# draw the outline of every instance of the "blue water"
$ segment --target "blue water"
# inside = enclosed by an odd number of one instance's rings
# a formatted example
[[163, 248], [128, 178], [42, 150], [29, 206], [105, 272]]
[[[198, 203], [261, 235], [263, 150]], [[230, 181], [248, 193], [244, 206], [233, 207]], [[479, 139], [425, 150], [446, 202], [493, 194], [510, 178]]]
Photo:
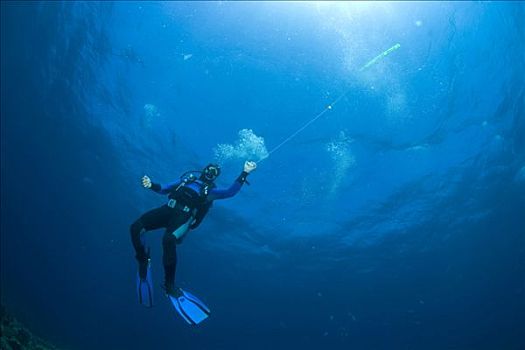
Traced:
[[[162, 3], [1, 2], [1, 300], [8, 310], [36, 333], [62, 349], [525, 349], [525, 296], [525, 4], [521, 2], [279, 3], [180, 2]], [[178, 247], [177, 283], [203, 298], [213, 311], [211, 317], [198, 327], [186, 326], [157, 287], [154, 309], [138, 306], [134, 288], [136, 268], [128, 227], [142, 212], [163, 204], [166, 199], [139, 186], [144, 173], [159, 182], [173, 181], [183, 172], [219, 160], [223, 169], [218, 185], [229, 186], [247, 158], [258, 160], [341, 96], [339, 103], [261, 162], [237, 197], [216, 203], [203, 224]], [[162, 282], [161, 231], [149, 233], [156, 287]], [[360, 72], [365, 64], [398, 42], [400, 47]]]

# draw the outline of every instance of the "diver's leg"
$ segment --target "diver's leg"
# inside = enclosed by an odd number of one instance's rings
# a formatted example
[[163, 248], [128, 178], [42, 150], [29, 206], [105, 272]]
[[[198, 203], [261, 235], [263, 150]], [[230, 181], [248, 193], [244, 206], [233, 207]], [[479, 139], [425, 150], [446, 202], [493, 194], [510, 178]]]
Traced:
[[149, 258], [149, 254], [146, 250], [144, 243], [142, 239], [142, 235], [144, 232], [168, 226], [169, 220], [169, 211], [167, 207], [159, 207], [145, 213], [131, 225], [130, 232], [132, 243], [135, 249], [137, 260], [142, 261]]
[[178, 241], [173, 232], [188, 221], [189, 217], [189, 213], [179, 213], [171, 216], [170, 221], [166, 228], [163, 238], [163, 262], [165, 273], [165, 286], [168, 293], [175, 292], [175, 277], [177, 261], [176, 246]]
[[175, 289], [175, 277], [177, 260], [176, 247], [177, 241], [176, 237], [172, 234], [173, 230], [167, 229], [164, 235], [163, 240], [163, 262], [165, 274], [165, 288], [168, 293], [173, 293]]

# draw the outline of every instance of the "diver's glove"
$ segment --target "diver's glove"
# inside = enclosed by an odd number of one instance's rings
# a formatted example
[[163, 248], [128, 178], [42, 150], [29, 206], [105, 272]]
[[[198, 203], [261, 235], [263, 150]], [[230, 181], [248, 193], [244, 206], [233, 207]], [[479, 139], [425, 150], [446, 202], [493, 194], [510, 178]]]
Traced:
[[251, 161], [246, 161], [244, 165], [244, 169], [240, 176], [236, 180], [242, 184], [243, 184], [246, 182], [248, 185], [249, 183], [246, 179], [249, 174], [250, 173], [255, 170], [257, 166], [255, 162]]
[[248, 174], [255, 170], [257, 166], [256, 162], [252, 161], [246, 161], [244, 165], [244, 172], [248, 173]]
[[143, 187], [150, 189], [157, 192], [161, 190], [161, 186], [159, 184], [155, 183], [153, 183], [149, 177], [145, 175], [142, 179], [142, 183]]
[[150, 178], [146, 175], [142, 177], [142, 183], [143, 187], [147, 188], [151, 188], [152, 187], [152, 183]]

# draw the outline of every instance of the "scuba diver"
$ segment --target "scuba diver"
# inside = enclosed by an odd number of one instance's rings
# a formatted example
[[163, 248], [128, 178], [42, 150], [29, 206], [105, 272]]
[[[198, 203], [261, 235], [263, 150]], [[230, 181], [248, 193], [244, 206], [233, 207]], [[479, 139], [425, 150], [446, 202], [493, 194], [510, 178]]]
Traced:
[[[162, 243], [163, 247], [163, 263], [165, 275], [164, 288], [174, 307], [189, 324], [197, 324], [207, 317], [210, 311], [203, 303], [190, 293], [175, 286], [175, 276], [177, 259], [176, 252], [176, 245], [181, 243], [184, 236], [189, 230], [194, 230], [199, 226], [215, 200], [230, 198], [239, 192], [247, 177], [256, 167], [256, 162], [246, 161], [242, 172], [228, 189], [218, 189], [214, 182], [221, 172], [220, 166], [213, 164], [209, 164], [201, 171], [190, 171], [183, 174], [179, 180], [166, 184], [153, 183], [147, 175], [142, 178], [142, 186], [160, 194], [167, 194], [169, 199], [165, 205], [149, 211], [145, 213], [131, 225], [130, 230], [132, 242], [136, 253], [135, 257], [138, 262], [137, 291], [140, 303], [148, 307], [153, 307], [153, 286], [151, 277], [149, 249], [145, 247], [144, 232], [161, 228], [165, 229]], [[198, 177], [194, 173], [201, 173]]]

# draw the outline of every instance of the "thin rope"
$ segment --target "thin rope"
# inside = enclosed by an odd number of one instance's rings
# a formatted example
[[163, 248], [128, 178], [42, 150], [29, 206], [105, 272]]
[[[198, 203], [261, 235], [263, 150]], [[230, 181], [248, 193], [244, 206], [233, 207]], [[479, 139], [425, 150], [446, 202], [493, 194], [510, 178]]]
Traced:
[[[270, 157], [271, 153], [272, 154], [286, 144], [292, 139], [317, 120], [322, 116], [328, 111], [332, 109], [341, 99], [349, 93], [352, 88], [349, 88], [342, 94], [330, 104], [326, 107], [319, 113], [297, 130], [268, 152], [267, 155], [260, 159], [258, 162], [259, 163]], [[393, 46], [375, 57], [360, 68], [358, 72], [361, 72], [373, 65], [380, 59], [385, 56], [401, 47], [399, 43]]]
[[305, 129], [311, 124], [313, 123], [322, 116], [328, 111], [332, 109], [350, 90], [349, 88], [341, 95], [318, 114], [293, 133], [267, 153], [267, 155], [259, 160], [259, 163], [266, 159], [270, 157], [270, 155], [279, 149], [287, 143]]
[[[286, 144], [292, 139], [299, 134], [305, 129], [312, 124], [318, 119], [322, 117], [325, 113], [332, 109], [339, 101], [349, 93], [352, 88], [349, 88], [342, 94], [331, 103], [327, 106], [321, 112], [311, 119], [298, 129], [276, 146], [269, 151], [263, 158], [259, 159], [258, 163], [270, 157], [270, 155]], [[396, 44], [389, 49], [384, 51], [369, 61], [363, 66], [358, 70], [361, 72], [373, 65], [382, 58], [401, 47], [401, 44]]]

